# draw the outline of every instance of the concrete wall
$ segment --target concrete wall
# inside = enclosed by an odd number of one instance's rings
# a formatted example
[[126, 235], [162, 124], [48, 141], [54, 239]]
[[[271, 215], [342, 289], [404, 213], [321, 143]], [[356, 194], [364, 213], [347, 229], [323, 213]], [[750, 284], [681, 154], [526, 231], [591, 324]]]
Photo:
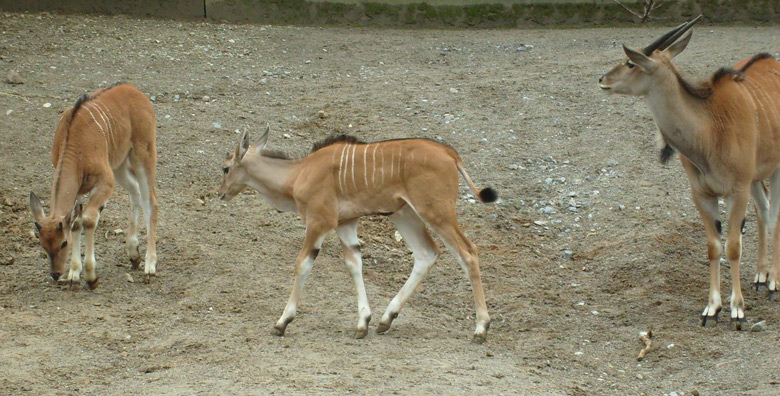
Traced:
[[[124, 14], [179, 19], [203, 19], [228, 22], [274, 24], [371, 26], [494, 27], [579, 26], [634, 24], [637, 20], [612, 0], [342, 0], [0, 0], [0, 10], [20, 12], [50, 11], [68, 13]], [[725, 23], [742, 22], [747, 23], [780, 24], [780, 0], [670, 0], [652, 15], [663, 18], [660, 23], [667, 25], [700, 13], [704, 14], [706, 22]], [[623, 3], [639, 9], [636, 0], [624, 0]]]

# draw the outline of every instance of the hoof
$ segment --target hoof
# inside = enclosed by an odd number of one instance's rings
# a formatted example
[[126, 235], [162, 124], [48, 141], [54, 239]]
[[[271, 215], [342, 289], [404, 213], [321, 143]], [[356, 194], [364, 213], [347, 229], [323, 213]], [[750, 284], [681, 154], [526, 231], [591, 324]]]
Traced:
[[731, 328], [736, 331], [738, 331], [747, 330], [749, 327], [746, 318], [742, 317], [744, 318], [732, 318], [730, 322]]
[[377, 334], [382, 334], [386, 332], [391, 328], [390, 323], [381, 323], [377, 326], [376, 331]]
[[755, 289], [756, 292], [758, 292], [762, 286], [764, 287], [768, 287], [768, 286], [767, 282], [755, 282], [751, 284]]
[[368, 329], [367, 328], [365, 329], [356, 329], [355, 334], [355, 339], [362, 339], [366, 337], [368, 333]]
[[775, 300], [775, 296], [776, 290], [770, 290], [769, 293], [769, 301], [773, 301]]
[[703, 315], [701, 317], [701, 326], [706, 328], [708, 324], [712, 324], [712, 328], [718, 324], [719, 320], [719, 316], [721, 309], [722, 308], [718, 308], [715, 314], [711, 316]]
[[139, 257], [137, 258], [130, 258], [130, 261], [132, 269], [136, 270], [139, 269], [141, 261], [141, 258]]
[[80, 290], [80, 286], [78, 282], [74, 283], [75, 282], [69, 282], [67, 287], [69, 291], [75, 292]]
[[90, 290], [93, 290], [97, 288], [98, 286], [99, 281], [99, 277], [97, 277], [92, 281], [87, 281], [87, 285]]
[[284, 336], [285, 330], [285, 328], [281, 328], [274, 326], [271, 332], [272, 335], [277, 336], [279, 337]]
[[483, 344], [486, 340], [486, 335], [475, 334], [472, 339], [472, 343], [477, 344]]

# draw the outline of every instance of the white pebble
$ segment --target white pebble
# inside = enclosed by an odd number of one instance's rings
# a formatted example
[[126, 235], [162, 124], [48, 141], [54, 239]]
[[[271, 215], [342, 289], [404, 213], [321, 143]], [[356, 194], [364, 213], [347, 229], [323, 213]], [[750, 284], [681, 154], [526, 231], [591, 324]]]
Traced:
[[49, 102], [43, 104], [44, 109], [45, 108], [50, 108], [52, 106], [51, 103], [47, 103]]

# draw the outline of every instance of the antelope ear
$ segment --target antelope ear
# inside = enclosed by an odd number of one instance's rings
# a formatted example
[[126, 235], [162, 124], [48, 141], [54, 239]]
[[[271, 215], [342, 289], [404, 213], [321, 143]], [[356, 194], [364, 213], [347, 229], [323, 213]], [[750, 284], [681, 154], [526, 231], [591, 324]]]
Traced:
[[675, 57], [686, 49], [689, 42], [692, 36], [692, 29], [684, 36], [674, 44], [670, 46], [667, 50], [672, 57]]
[[248, 131], [245, 131], [242, 135], [241, 139], [236, 149], [234, 158], [238, 161], [241, 161], [246, 153], [249, 146], [249, 140]]
[[652, 73], [657, 66], [657, 62], [654, 60], [648, 57], [641, 52], [634, 50], [623, 45], [623, 49], [630, 61], [639, 66], [642, 71], [646, 73]]
[[45, 217], [45, 213], [38, 197], [32, 192], [30, 194], [30, 205], [31, 211], [38, 229], [39, 230], [42, 228], [41, 223]]
[[270, 124], [267, 124], [266, 127], [265, 131], [261, 137], [257, 140], [254, 142], [253, 146], [255, 150], [259, 155], [261, 151], [266, 147], [268, 139], [270, 128]]

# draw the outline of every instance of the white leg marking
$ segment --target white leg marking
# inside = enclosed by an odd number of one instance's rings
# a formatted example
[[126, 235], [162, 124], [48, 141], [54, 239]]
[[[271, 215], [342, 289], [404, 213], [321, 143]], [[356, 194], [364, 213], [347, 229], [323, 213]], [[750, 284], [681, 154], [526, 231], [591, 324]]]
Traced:
[[82, 269], [81, 246], [82, 228], [71, 234], [71, 260], [68, 274], [64, 281], [79, 283], [80, 276]]
[[379, 145], [374, 145], [374, 148], [372, 154], [372, 186], [376, 186], [375, 178], [376, 164], [376, 150], [378, 146]]

